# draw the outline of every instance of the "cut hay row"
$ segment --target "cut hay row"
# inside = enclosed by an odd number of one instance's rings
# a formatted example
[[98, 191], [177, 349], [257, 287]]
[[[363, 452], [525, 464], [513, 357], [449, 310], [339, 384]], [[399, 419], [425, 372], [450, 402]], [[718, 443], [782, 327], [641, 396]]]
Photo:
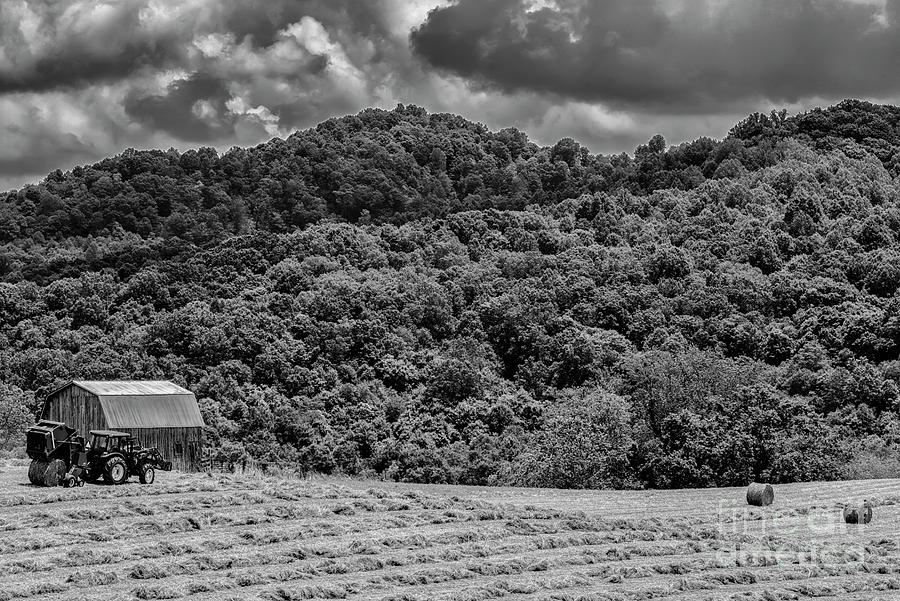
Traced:
[[206, 481], [193, 477], [182, 481], [166, 484], [161, 483], [150, 486], [109, 486], [100, 484], [76, 489], [56, 488], [52, 489], [31, 487], [25, 488], [20, 483], [16, 488], [19, 492], [0, 496], [0, 509], [39, 505], [54, 505], [58, 503], [74, 503], [87, 500], [112, 500], [137, 497], [145, 498], [154, 497], [179, 496], [188, 493], [205, 493], [241, 490], [259, 490], [248, 483], [239, 484], [235, 483], [223, 484], [211, 480]]
[[[244, 526], [257, 526], [273, 525], [280, 521], [280, 510], [271, 508], [252, 508], [248, 511], [244, 506], [245, 511], [226, 514], [204, 511], [181, 511], [186, 515], [175, 519], [147, 519], [145, 515], [135, 514], [117, 521], [113, 527], [78, 530], [68, 537], [47, 537], [46, 531], [56, 529], [68, 533], [73, 528], [65, 520], [40, 513], [37, 518], [47, 520], [42, 527], [43, 535], [11, 540], [0, 539], [0, 556], [36, 550], [45, 550], [89, 541], [93, 543], [115, 541], [122, 542], [148, 536], [162, 536], [207, 529], [232, 529]], [[288, 519], [307, 523], [307, 529], [299, 535], [339, 536], [345, 531], [336, 527], [342, 524], [356, 524], [358, 530], [366, 531], [375, 527], [396, 528], [408, 528], [434, 524], [479, 522], [501, 520], [510, 517], [499, 513], [491, 513], [481, 510], [472, 513], [456, 512], [429, 513], [425, 512], [415, 513], [411, 510], [386, 510], [379, 515], [383, 523], [376, 520], [363, 521], [351, 519], [355, 512], [347, 511], [343, 504], [332, 507], [324, 506], [302, 511], [291, 511], [292, 516]], [[322, 529], [323, 518], [329, 518], [331, 532], [317, 532]], [[296, 532], [279, 536], [298, 536]]]
[[[469, 545], [469, 552], [451, 551], [449, 555], [445, 553], [434, 555], [421, 554], [413, 557], [400, 558], [380, 557], [376, 559], [369, 557], [361, 558], [361, 567], [330, 560], [314, 565], [303, 566], [302, 578], [313, 577], [318, 574], [330, 575], [350, 572], [360, 569], [381, 569], [391, 566], [400, 566], [416, 563], [434, 563], [467, 556], [481, 557], [490, 555], [492, 550], [478, 545]], [[202, 566], [179, 564], [181, 565], [156, 565], [152, 571], [132, 571], [131, 577], [143, 578], [166, 578], [173, 575], [186, 574], [193, 574], [204, 571]], [[206, 569], [218, 570], [240, 566], [245, 567], [253, 565], [268, 565], [276, 561], [270, 556], [263, 556], [259, 562], [245, 556], [240, 562], [233, 562], [228, 557], [216, 562], [205, 557]], [[524, 555], [532, 548], [545, 546], [524, 544], [517, 547], [504, 548], [505, 554]], [[480, 567], [475, 569], [475, 573], [497, 573], [510, 570], [497, 568], [491, 563], [482, 563]], [[621, 553], [612, 553], [610, 548], [597, 555], [602, 555], [611, 560], [624, 558]], [[579, 565], [589, 563], [586, 559], [554, 560]], [[288, 560], [295, 561], [298, 557], [296, 553]], [[543, 569], [547, 569], [551, 565], [541, 559], [545, 565]], [[299, 556], [303, 557], [307, 554], [303, 552]], [[556, 548], [559, 544], [549, 545]]]
[[[98, 565], [124, 573], [129, 573], [131, 578], [164, 578], [171, 575], [237, 567], [289, 564], [308, 557], [326, 557], [331, 560], [358, 555], [377, 555], [379, 560], [390, 559], [385, 554], [388, 549], [439, 549], [429, 557], [423, 556], [415, 560], [421, 563], [457, 560], [466, 557], [489, 557], [494, 554], [526, 553], [538, 550], [557, 550], [580, 546], [597, 546], [609, 542], [609, 538], [595, 534], [556, 537], [512, 535], [510, 531], [499, 528], [479, 529], [461, 532], [440, 532], [428, 537], [418, 532], [402, 537], [392, 536], [379, 539], [356, 539], [343, 546], [298, 546], [294, 543], [276, 548], [268, 546], [258, 551], [239, 547], [236, 555], [221, 555], [221, 550], [238, 547], [232, 543], [220, 544], [217, 549], [220, 553], [214, 561], [202, 555], [209, 550], [193, 545], [176, 545], [169, 542], [152, 547], [146, 547], [130, 552], [122, 549], [73, 558], [67, 554], [45, 559], [39, 564], [33, 559], [0, 565], [0, 573], [11, 575], [26, 572], [47, 571], [66, 566], [83, 568]], [[634, 557], [646, 557], [696, 553], [707, 549], [693, 543], [679, 548], [668, 546], [631, 547], [607, 546], [600, 550], [608, 557], [622, 560]], [[155, 566], [151, 571], [135, 571], [135, 566], [128, 563], [161, 556], [180, 557], [187, 554], [200, 556], [194, 562], [201, 562], [200, 566], [176, 562]], [[311, 567], [310, 574], [325, 573], [353, 571], [352, 566], [335, 568], [332, 561]], [[393, 560], [388, 565], [406, 565], [404, 560]], [[256, 539], [255, 533], [249, 533], [245, 539]]]
[[332, 484], [311, 486], [306, 484], [299, 490], [296, 482], [286, 483], [273, 481], [269, 479], [235, 479], [227, 477], [211, 478], [200, 475], [179, 475], [175, 482], [166, 483], [158, 482], [150, 487], [97, 485], [73, 490], [24, 487], [21, 483], [17, 486], [0, 492], [0, 515], [7, 513], [10, 508], [38, 505], [77, 504], [86, 500], [99, 501], [110, 500], [115, 501], [125, 498], [155, 498], [161, 500], [167, 497], [179, 500], [192, 494], [200, 495], [230, 491], [249, 491], [269, 498], [291, 501], [307, 501], [367, 499], [374, 499], [403, 502], [427, 497], [421, 494], [398, 493], [388, 494], [377, 489], [366, 491], [356, 491]]
[[[393, 574], [378, 578], [320, 581], [293, 581], [266, 587], [253, 584], [263, 579], [278, 579], [288, 576], [290, 572], [279, 572], [268, 577], [258, 574], [237, 584], [245, 598], [301, 598], [305, 595], [321, 595], [327, 590], [341, 598], [347, 597], [374, 599], [444, 599], [452, 601], [468, 599], [516, 597], [523, 595], [544, 594], [532, 598], [563, 599], [578, 598], [579, 591], [598, 585], [598, 575], [590, 570], [533, 570], [526, 572], [512, 570], [498, 577], [491, 575], [487, 578], [477, 571], [444, 566], [434, 569], [420, 570], [410, 574]], [[699, 576], [675, 576], [662, 585], [659, 579], [641, 585], [612, 576], [606, 581], [608, 594], [591, 598], [616, 599], [643, 599], [679, 596], [685, 592], [717, 590], [723, 595], [731, 588], [759, 587], [767, 584], [798, 581], [810, 578], [809, 572], [798, 569], [787, 569], [777, 574], [770, 572], [764, 575], [748, 570], [729, 569]], [[888, 590], [895, 586], [897, 577], [858, 577], [852, 588], [859, 590]], [[835, 569], [830, 572], [846, 582], [854, 578], [854, 571], [847, 569]], [[197, 595], [197, 599], [214, 598], [206, 595]], [[820, 573], [813, 573], [813, 577], [827, 577]]]
[[[298, 550], [304, 555], [327, 555], [333, 558], [348, 556], [352, 551], [336, 551], [331, 548], [322, 549], [318, 550], [307, 547], [308, 548], [292, 549], [287, 560], [289, 562], [297, 558]], [[565, 548], [565, 543], [558, 540], [548, 541], [537, 539], [539, 540], [531, 541], [525, 546], [529, 549], [534, 548]], [[583, 538], [578, 540], [578, 544], [601, 544], [609, 540], [594, 536], [586, 540]], [[247, 561], [245, 552], [243, 561], [236, 564], [231, 562], [225, 558], [220, 562], [215, 562], [225, 567], [231, 567], [235, 565], [252, 565]], [[110, 559], [110, 554], [106, 554], [94, 558], [97, 563], [114, 563]], [[16, 570], [14, 563], [11, 569], [7, 570], [10, 574], [24, 571], [33, 566], [23, 565], [20, 563], [22, 570]], [[354, 551], [364, 554], [368, 554], [373, 552], [370, 545], [369, 547], [359, 547]], [[623, 553], [617, 548], [616, 553], [626, 557], [635, 552], [640, 553], [640, 549], [635, 549], [631, 553], [627, 552]], [[176, 549], [170, 546], [168, 549], [171, 554], [178, 555], [180, 551], [184, 551], [186, 548]], [[262, 565], [275, 562], [272, 558], [268, 558], [264, 561], [255, 562], [255, 565]], [[165, 570], [160, 570], [160, 573], [179, 573], [179, 569], [175, 567], [172, 569]], [[233, 544], [219, 545], [219, 550], [226, 548], [235, 548]], [[501, 546], [494, 551], [502, 551], [507, 550]], [[491, 554], [482, 550], [481, 554], [487, 556]], [[461, 540], [469, 540], [471, 536], [465, 536]], [[190, 550], [196, 553], [201, 550], [195, 548]], [[517, 550], [522, 551], [526, 548], [520, 546]], [[442, 559], [451, 559], [446, 554]], [[118, 554], [118, 558], [123, 559], [122, 554]], [[274, 552], [270, 549], [265, 550], [269, 552]], [[421, 543], [420, 540], [412, 543]], [[695, 548], [694, 551], [700, 550]], [[126, 557], [124, 559], [130, 559]]]
[[[359, 523], [369, 528], [353, 529], [345, 526], [353, 523], [342, 520], [346, 525], [332, 524], [323, 525], [321, 521], [309, 521], [305, 527], [286, 529], [278, 524], [268, 523], [270, 530], [257, 530], [262, 521], [258, 519], [244, 519], [239, 523], [250, 523], [254, 528], [242, 533], [236, 530], [234, 525], [240, 522], [232, 516], [222, 529], [219, 517], [201, 516], [169, 523], [165, 529], [157, 523], [154, 532], [162, 531], [168, 542], [173, 540], [173, 534], [179, 535], [184, 534], [185, 539], [194, 539], [198, 531], [205, 530], [216, 536], [217, 550], [237, 547], [245, 544], [262, 545], [302, 539], [314, 542], [317, 538], [347, 536], [351, 530], [366, 530], [380, 525], [368, 520]], [[106, 541], [99, 541], [100, 547], [92, 545], [87, 553], [82, 545], [69, 544], [71, 548], [53, 558], [47, 556], [49, 539], [45, 538], [36, 539], [34, 546], [28, 540], [18, 541], [17, 550], [38, 547], [43, 564], [48, 568], [54, 565], [77, 566], [111, 562], [110, 554], [119, 559], [128, 558], [130, 549], [123, 546], [129, 539], [106, 530]], [[436, 520], [427, 519], [407, 524], [412, 529], [411, 534], [400, 537], [402, 531], [397, 529], [395, 523], [383, 543], [387, 545], [409, 545], [436, 544], [422, 537], [422, 528]], [[34, 560], [22, 561], [23, 553], [15, 553], [17, 560], [0, 563], [4, 569], [0, 573], [14, 574], [33, 568]], [[484, 533], [467, 533], [454, 524], [442, 524], [443, 528], [455, 527], [457, 531], [448, 540], [446, 534], [439, 534], [446, 542], [472, 540], [478, 537], [485, 537]], [[102, 552], [102, 542], [114, 543], [114, 549], [107, 553]], [[93, 536], [93, 532], [88, 531], [79, 535], [96, 542], [100, 536]], [[145, 556], [147, 552], [140, 548], [130, 552], [139, 556]], [[469, 524], [476, 527], [485, 522], [469, 520]], [[131, 538], [146, 540], [142, 532]], [[276, 508], [269, 514], [283, 514]], [[325, 543], [333, 550], [336, 543]], [[359, 544], [359, 540], [351, 540], [350, 544]], [[227, 534], [217, 534], [222, 530], [227, 530]]]
[[68, 527], [72, 521], [96, 522], [115, 519], [120, 520], [163, 514], [167, 516], [182, 513], [194, 513], [205, 510], [260, 505], [267, 503], [266, 497], [245, 493], [220, 497], [206, 497], [199, 499], [178, 499], [164, 505], [130, 501], [102, 504], [94, 503], [86, 507], [82, 504], [77, 507], [60, 511], [40, 511], [32, 513], [25, 519], [17, 520], [8, 530], [39, 528], [44, 530], [62, 525]]
[[[437, 571], [433, 569], [408, 571], [396, 569], [391, 575], [346, 583], [348, 590], [364, 586], [369, 590], [407, 586], [422, 586], [433, 584], [436, 578], [439, 583], [497, 575], [515, 575], [533, 571], [552, 572], [570, 566], [586, 566], [616, 560], [608, 554], [582, 553], [576, 556], [547, 558], [532, 556], [520, 552], [503, 561], [484, 561], [477, 563], [445, 563]], [[334, 575], [345, 574], [356, 577], [358, 571], [382, 569], [388, 566], [414, 565], [410, 562], [385, 561], [367, 556], [357, 568], [336, 562], [327, 562], [319, 569], [309, 566], [293, 566], [289, 569], [280, 569], [270, 573], [258, 570], [228, 573], [231, 580], [223, 579], [217, 583], [207, 582], [206, 587], [215, 590], [251, 586], [264, 582], [283, 581], [288, 578], [309, 581], [323, 576], [334, 586]], [[590, 579], [616, 583], [626, 579], [649, 578], [658, 575], [681, 575], [721, 568], [727, 571], [739, 564], [712, 560], [708, 557], [687, 562], [641, 565], [637, 563], [625, 567], [607, 566], [582, 572]], [[735, 582], [755, 582], [796, 578], [789, 565], [785, 570], [788, 575], [745, 576]], [[709, 574], [708, 579], [717, 582], [731, 582], [733, 578], [726, 574]], [[845, 573], [853, 573], [854, 567], [846, 568], [830, 568]], [[757, 562], [759, 566], [775, 565], [767, 562]]]
[[[685, 574], [696, 570], [710, 568], [713, 564], [676, 564], [668, 563], [639, 570], [631, 566], [628, 571], [614, 574], [608, 571], [592, 573], [594, 577], [628, 578], [641, 577], [648, 577], [654, 574]], [[161, 578], [184, 573], [194, 574], [198, 571], [196, 567], [192, 568], [181, 565], [158, 566], [153, 571], [145, 572], [131, 573], [131, 577], [140, 579]], [[227, 558], [214, 562], [205, 557], [208, 569], [215, 570], [239, 566], [243, 567], [269, 565], [278, 561], [270, 557], [264, 557], [260, 560], [246, 559], [237, 563]], [[319, 573], [330, 574], [345, 573], [354, 571], [353, 567], [329, 561], [316, 566], [305, 566], [302, 578], [313, 577]], [[368, 557], [364, 563], [368, 570], [386, 566], [400, 566], [406, 563], [401, 561], [390, 561], [383, 563], [384, 557], [380, 557], [377, 562]], [[770, 565], [761, 555], [756, 561], [752, 559], [734, 565], [742, 567], [753, 565], [763, 566]], [[308, 551], [303, 550], [300, 554], [295, 552], [288, 560], [302, 559], [309, 555]], [[614, 558], [608, 550], [603, 560], [622, 559], [625, 555], [618, 553]], [[528, 549], [524, 547], [503, 549], [507, 552], [525, 553]], [[580, 565], [596, 562], [596, 554], [590, 562], [583, 557], [574, 563]], [[432, 562], [451, 559], [453, 556], [442, 555], [435, 558], [429, 558]], [[478, 551], [478, 555], [490, 556], [490, 552]]]

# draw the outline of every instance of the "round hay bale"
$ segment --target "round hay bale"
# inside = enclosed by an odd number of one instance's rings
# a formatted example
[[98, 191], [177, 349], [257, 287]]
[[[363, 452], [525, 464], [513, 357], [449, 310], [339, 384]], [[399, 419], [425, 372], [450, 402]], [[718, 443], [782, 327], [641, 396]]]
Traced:
[[67, 470], [66, 469], [66, 463], [59, 459], [53, 459], [48, 464], [44, 474], [44, 485], [48, 487], [55, 487], [60, 485], [64, 478]]
[[873, 509], [872, 505], [869, 501], [865, 500], [861, 506], [851, 505], [844, 506], [843, 515], [846, 524], [867, 524], [871, 522], [873, 515]]
[[38, 486], [44, 486], [44, 475], [48, 464], [44, 461], [35, 459], [31, 461], [28, 472], [28, 477], [31, 483]]
[[770, 484], [756, 483], [751, 483], [748, 487], [746, 495], [747, 503], [756, 506], [769, 506], [774, 500], [774, 489]]

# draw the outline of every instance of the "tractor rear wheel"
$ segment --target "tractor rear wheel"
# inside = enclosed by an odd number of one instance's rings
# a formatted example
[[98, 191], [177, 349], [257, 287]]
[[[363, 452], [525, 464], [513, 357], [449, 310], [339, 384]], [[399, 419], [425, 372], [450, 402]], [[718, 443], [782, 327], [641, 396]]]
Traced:
[[139, 467], [139, 481], [143, 484], [152, 484], [155, 480], [155, 470], [153, 466], [148, 465], [144, 465]]
[[44, 485], [48, 487], [55, 487], [60, 485], [64, 479], [67, 469], [65, 462], [60, 459], [53, 459], [48, 464], [44, 474]]
[[31, 483], [38, 486], [44, 486], [44, 477], [48, 462], [38, 459], [34, 459], [30, 464], [28, 472], [28, 476]]
[[116, 456], [108, 459], [104, 467], [104, 471], [103, 475], [106, 482], [117, 485], [125, 482], [128, 477], [128, 471], [127, 466], [123, 458]]

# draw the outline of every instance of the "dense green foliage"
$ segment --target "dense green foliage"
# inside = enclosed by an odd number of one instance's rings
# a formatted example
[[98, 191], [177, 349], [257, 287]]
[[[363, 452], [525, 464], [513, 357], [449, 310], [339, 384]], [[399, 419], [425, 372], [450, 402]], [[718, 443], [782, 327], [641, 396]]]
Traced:
[[70, 378], [172, 378], [196, 391], [214, 443], [227, 455], [300, 462], [307, 468], [419, 481], [574, 486], [702, 486], [885, 475], [900, 466], [900, 400], [900, 109], [850, 101], [797, 116], [753, 114], [721, 141], [704, 138], [669, 149], [659, 135], [631, 155], [595, 156], [569, 138], [542, 149], [514, 129], [495, 132], [452, 115], [430, 115], [415, 107], [368, 111], [250, 149], [149, 152], [131, 151], [0, 197], [0, 375], [7, 397], [29, 391], [31, 410], [50, 389]]

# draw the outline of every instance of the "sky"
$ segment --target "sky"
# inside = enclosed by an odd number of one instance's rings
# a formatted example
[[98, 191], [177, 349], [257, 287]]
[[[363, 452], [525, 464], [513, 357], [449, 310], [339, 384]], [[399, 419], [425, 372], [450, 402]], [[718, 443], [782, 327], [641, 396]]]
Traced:
[[631, 152], [658, 132], [671, 144], [707, 135], [719, 138], [750, 112], [787, 108], [791, 113], [853, 97], [900, 105], [900, 0], [0, 0], [0, 190], [39, 180], [50, 171], [90, 163], [130, 148], [187, 148], [248, 146], [372, 106], [390, 109], [399, 103], [415, 104], [436, 112], [453, 112], [496, 128], [517, 126], [542, 145], [570, 136], [599, 153]]

